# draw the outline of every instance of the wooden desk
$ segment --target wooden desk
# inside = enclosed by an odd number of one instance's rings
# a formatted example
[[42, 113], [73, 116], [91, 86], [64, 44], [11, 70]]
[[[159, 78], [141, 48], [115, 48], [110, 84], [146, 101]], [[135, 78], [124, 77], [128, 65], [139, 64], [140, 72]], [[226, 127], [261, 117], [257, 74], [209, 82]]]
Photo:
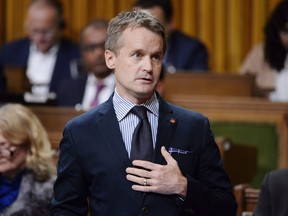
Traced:
[[213, 74], [201, 73], [203, 74], [195, 73], [184, 73], [178, 72], [174, 74], [167, 74], [164, 81], [165, 90], [164, 97], [167, 99], [169, 99], [175, 95], [198, 95], [221, 96], [237, 96], [250, 97], [255, 96], [255, 77], [251, 76], [247, 76], [227, 74]]
[[203, 113], [213, 122], [233, 122], [256, 123], [266, 123], [275, 125], [279, 136], [279, 163], [278, 161], [279, 168], [283, 168], [288, 167], [288, 103], [281, 103], [271, 102], [267, 100], [263, 99], [256, 98], [222, 97], [201, 97], [181, 95], [174, 96], [169, 99], [173, 103], [186, 108]]
[[16, 67], [8, 66], [4, 68], [4, 72], [7, 80], [7, 85], [8, 93], [22, 93], [26, 91], [29, 91], [31, 87], [29, 82], [26, 76], [26, 68], [24, 67]]
[[62, 133], [65, 125], [68, 121], [77, 116], [83, 113], [82, 111], [76, 111], [74, 108], [54, 107], [34, 106], [30, 106], [32, 107], [29, 107], [37, 116], [40, 120], [45, 128], [47, 130], [50, 141], [51, 141], [52, 147], [55, 151], [55, 157], [54, 155], [55, 163], [58, 159], [59, 149], [59, 144], [62, 138]]

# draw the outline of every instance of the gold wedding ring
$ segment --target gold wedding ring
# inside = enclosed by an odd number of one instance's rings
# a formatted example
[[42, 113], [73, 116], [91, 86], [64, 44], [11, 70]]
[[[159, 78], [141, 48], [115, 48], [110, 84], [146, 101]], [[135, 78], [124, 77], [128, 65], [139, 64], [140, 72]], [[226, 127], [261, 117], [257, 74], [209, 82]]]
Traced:
[[144, 178], [143, 186], [147, 186], [147, 180], [148, 179]]

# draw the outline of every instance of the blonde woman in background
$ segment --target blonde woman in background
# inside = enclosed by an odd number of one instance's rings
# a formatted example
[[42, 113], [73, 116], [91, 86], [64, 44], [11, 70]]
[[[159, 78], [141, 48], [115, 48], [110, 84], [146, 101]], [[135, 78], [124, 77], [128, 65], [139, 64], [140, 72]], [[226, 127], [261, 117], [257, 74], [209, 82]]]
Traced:
[[53, 191], [53, 186], [55, 179], [55, 169], [52, 157], [53, 153], [47, 134], [43, 126], [35, 114], [30, 110], [24, 106], [19, 104], [7, 104], [0, 107], [0, 215], [7, 216], [25, 215], [34, 216], [42, 216], [49, 215], [50, 202]]

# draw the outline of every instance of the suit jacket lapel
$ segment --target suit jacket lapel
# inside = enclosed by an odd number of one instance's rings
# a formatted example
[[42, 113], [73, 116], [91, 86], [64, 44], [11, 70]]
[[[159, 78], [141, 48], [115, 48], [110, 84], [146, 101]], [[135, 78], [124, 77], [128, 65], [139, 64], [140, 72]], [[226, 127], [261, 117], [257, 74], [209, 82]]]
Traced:
[[113, 106], [112, 100], [113, 94], [109, 99], [109, 100], [99, 106], [100, 110], [99, 114], [103, 116], [101, 117], [97, 123], [106, 141], [108, 146], [112, 152], [112, 156], [118, 159], [125, 167], [130, 166], [132, 164], [128, 156], [119, 126], [115, 112]]
[[[154, 158], [154, 162], [160, 164], [166, 164], [166, 162], [163, 157], [161, 153], [161, 147], [164, 145], [168, 152], [169, 147], [176, 128], [177, 122], [172, 110], [168, 103], [159, 98], [159, 114], [158, 127], [156, 143], [155, 148]], [[144, 200], [147, 194], [148, 193], [143, 193], [142, 199]]]
[[161, 154], [161, 147], [164, 145], [168, 152], [169, 147], [177, 125], [177, 120], [173, 113], [172, 109], [171, 108], [168, 103], [164, 101], [160, 98], [159, 101], [159, 116], [158, 127], [156, 143], [155, 150], [154, 162], [161, 164], [165, 164], [166, 163], [162, 155]]
[[[113, 155], [117, 158], [126, 166], [131, 166], [131, 162], [128, 156], [122, 137], [119, 126], [113, 106], [112, 100], [113, 94], [109, 100], [101, 105], [99, 112], [101, 116], [97, 122], [102, 133], [105, 138], [110, 149]], [[173, 113], [171, 108], [168, 103], [159, 98], [159, 115], [157, 136], [155, 148], [154, 163], [165, 164], [164, 158], [161, 154], [161, 146], [164, 146], [168, 150], [177, 125], [177, 120]]]

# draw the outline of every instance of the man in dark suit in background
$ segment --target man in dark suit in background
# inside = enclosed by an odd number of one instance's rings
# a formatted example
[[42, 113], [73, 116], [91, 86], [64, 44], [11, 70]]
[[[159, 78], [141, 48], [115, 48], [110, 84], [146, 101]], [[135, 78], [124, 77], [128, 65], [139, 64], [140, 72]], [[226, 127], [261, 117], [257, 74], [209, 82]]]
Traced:
[[26, 75], [31, 85], [32, 94], [48, 94], [48, 92], [53, 92], [57, 94], [57, 90], [62, 80], [71, 76], [70, 71], [70, 62], [74, 59], [80, 59], [80, 54], [78, 46], [62, 37], [62, 31], [65, 27], [65, 23], [63, 17], [63, 9], [60, 0], [32, 0], [27, 11], [27, 17], [25, 22], [25, 26], [28, 36], [29, 37], [16, 40], [10, 43], [4, 45], [0, 51], [0, 66], [2, 71], [6, 67], [23, 67], [26, 71]]
[[60, 152], [58, 166], [58, 176], [54, 186], [54, 195], [51, 212], [51, 216], [70, 215], [85, 216], [89, 209], [92, 216], [126, 216], [145, 215], [156, 216], [213, 215], [230, 216], [235, 215], [237, 207], [229, 179], [223, 168], [223, 164], [220, 153], [210, 128], [208, 119], [202, 115], [171, 104], [163, 100], [155, 91], [160, 76], [163, 58], [166, 47], [165, 30], [161, 23], [149, 12], [134, 10], [120, 13], [109, 22], [105, 43], [105, 56], [107, 67], [114, 71], [116, 83], [115, 91], [108, 101], [72, 120], [66, 125], [60, 145]]
[[76, 106], [76, 108], [86, 111], [102, 103], [108, 99], [114, 91], [115, 83], [114, 75], [110, 69], [107, 66], [105, 62], [104, 52], [105, 38], [108, 25], [107, 21], [100, 19], [89, 22], [83, 29], [80, 36], [80, 40], [81, 58], [75, 66], [75, 70], [73, 78], [67, 79], [62, 82], [59, 89], [58, 102], [58, 106]]
[[173, 24], [173, 9], [172, 5], [171, 0], [136, 0], [134, 4], [134, 9], [146, 9], [156, 16], [159, 20], [165, 27], [166, 32], [168, 40], [168, 44], [166, 52], [164, 58], [164, 64], [168, 72], [173, 73], [178, 71], [176, 70], [186, 70], [198, 72], [208, 72], [209, 66], [209, 58], [207, 49], [205, 45], [199, 40], [195, 38], [189, 36], [176, 29]]
[[266, 174], [262, 182], [260, 190], [260, 194], [256, 209], [253, 215], [256, 216], [287, 216], [288, 214], [287, 195], [288, 197], [288, 169], [282, 169], [278, 170], [272, 171]]

